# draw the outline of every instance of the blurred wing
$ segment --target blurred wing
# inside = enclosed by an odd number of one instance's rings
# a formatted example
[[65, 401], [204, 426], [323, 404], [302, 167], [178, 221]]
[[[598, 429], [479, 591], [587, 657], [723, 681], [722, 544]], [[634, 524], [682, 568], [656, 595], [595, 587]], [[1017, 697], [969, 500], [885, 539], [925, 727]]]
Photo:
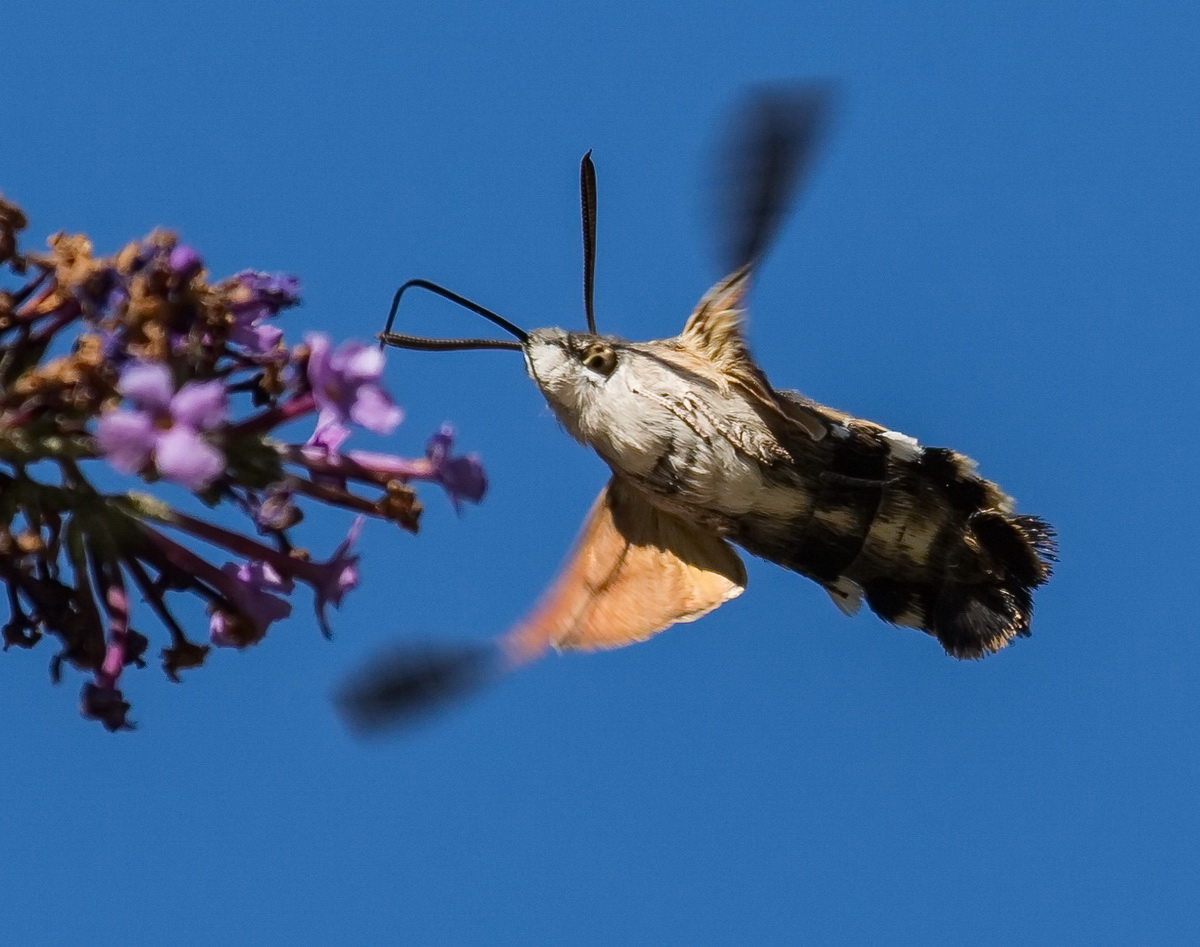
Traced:
[[469, 644], [441, 645], [407, 643], [393, 646], [375, 655], [346, 681], [334, 695], [334, 701], [346, 723], [355, 732], [362, 735], [379, 733], [420, 719], [430, 712], [469, 694], [495, 679], [505, 670], [491, 644]]
[[812, 165], [832, 109], [833, 91], [829, 84], [807, 84], [758, 90], [742, 105], [719, 151], [718, 218], [723, 242], [721, 262], [727, 274], [754, 263], [763, 254], [780, 225], [802, 177]]
[[494, 643], [455, 645], [408, 644], [377, 655], [340, 688], [334, 699], [346, 723], [359, 735], [379, 734], [422, 718], [435, 709], [472, 692], [552, 648], [588, 650], [615, 648], [645, 639], [675, 623], [695, 620], [743, 591], [747, 579], [742, 562], [727, 541], [656, 509], [616, 478], [601, 493], [563, 570], [531, 615], [500, 639], [498, 652]]
[[747, 584], [744, 566], [730, 544], [716, 536], [655, 508], [615, 477], [598, 496], [563, 570], [532, 613], [505, 637], [506, 649], [517, 664], [535, 658], [550, 647], [581, 650], [610, 649], [641, 641], [674, 624], [695, 620], [740, 594]]

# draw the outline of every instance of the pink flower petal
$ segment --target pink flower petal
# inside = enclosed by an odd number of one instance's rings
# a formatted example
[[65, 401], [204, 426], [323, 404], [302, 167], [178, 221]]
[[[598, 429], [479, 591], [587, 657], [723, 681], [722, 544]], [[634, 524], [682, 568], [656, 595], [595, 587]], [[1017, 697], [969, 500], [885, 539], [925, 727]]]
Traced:
[[226, 387], [218, 379], [205, 382], [186, 383], [170, 401], [171, 414], [176, 421], [199, 430], [208, 430], [222, 423], [228, 417], [228, 401]]
[[283, 336], [282, 330], [264, 323], [259, 319], [237, 319], [231, 329], [229, 337], [231, 342], [244, 348], [250, 355], [261, 356], [276, 354]]
[[103, 415], [97, 423], [96, 441], [100, 451], [114, 468], [124, 473], [135, 474], [141, 471], [149, 460], [156, 441], [156, 433], [152, 418], [145, 413], [116, 410]]
[[325, 459], [336, 455], [343, 444], [351, 434], [350, 429], [331, 417], [321, 417], [316, 428], [303, 449], [305, 454], [316, 459]]
[[362, 427], [375, 433], [388, 434], [397, 427], [403, 418], [403, 413], [379, 386], [372, 384], [366, 384], [359, 388], [356, 397], [349, 410], [349, 418]]
[[198, 490], [208, 486], [225, 470], [225, 456], [186, 425], [178, 425], [158, 437], [155, 453], [155, 464], [163, 477], [193, 490]]
[[335, 354], [331, 363], [334, 369], [347, 379], [355, 383], [374, 382], [381, 376], [385, 360], [383, 352], [376, 346], [368, 346], [361, 343], [351, 341], [343, 344]]
[[310, 385], [315, 389], [322, 388], [326, 382], [329, 371], [329, 364], [331, 344], [328, 335], [321, 333], [307, 333], [304, 338], [306, 344], [309, 350], [309, 355], [307, 372]]
[[350, 554], [350, 549], [358, 538], [365, 521], [364, 517], [358, 515], [352, 523], [346, 537], [326, 563], [309, 563], [309, 578], [315, 594], [315, 605], [319, 624], [327, 638], [330, 634], [325, 608], [329, 604], [339, 607], [346, 593], [355, 588], [360, 580], [357, 566], [360, 556]]
[[126, 368], [121, 374], [118, 388], [122, 395], [139, 408], [147, 409], [159, 412], [165, 412], [169, 406], [173, 391], [173, 386], [169, 370], [163, 365], [155, 363], [136, 363]]

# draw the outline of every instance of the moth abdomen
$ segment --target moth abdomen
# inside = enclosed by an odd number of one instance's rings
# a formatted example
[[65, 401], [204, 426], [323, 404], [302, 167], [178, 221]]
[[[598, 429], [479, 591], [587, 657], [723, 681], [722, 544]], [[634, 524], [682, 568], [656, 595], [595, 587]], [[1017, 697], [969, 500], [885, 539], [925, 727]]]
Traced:
[[1053, 529], [1036, 517], [1013, 513], [1013, 502], [998, 485], [979, 476], [972, 459], [946, 448], [925, 448], [907, 436], [814, 406], [829, 418], [831, 435], [818, 445], [799, 438], [788, 445], [796, 454], [797, 493], [807, 499], [803, 511], [782, 524], [767, 517], [744, 517], [731, 537], [749, 551], [820, 582], [843, 611], [851, 615], [862, 600], [883, 620], [931, 633], [956, 658], [975, 658], [998, 650], [1014, 638], [1029, 634], [1033, 589], [1047, 581], [1054, 556]]
[[921, 448], [918, 456], [902, 462], [908, 473], [884, 489], [896, 498], [889, 511], [900, 516], [878, 516], [860, 563], [850, 569], [851, 577], [862, 585], [867, 604], [887, 621], [920, 628], [935, 636], [949, 654], [959, 658], [977, 658], [997, 651], [1016, 637], [1029, 636], [1032, 616], [1032, 590], [1049, 580], [1055, 549], [1052, 528], [1038, 517], [1012, 513], [1013, 501], [998, 485], [977, 475], [973, 460], [944, 448]]

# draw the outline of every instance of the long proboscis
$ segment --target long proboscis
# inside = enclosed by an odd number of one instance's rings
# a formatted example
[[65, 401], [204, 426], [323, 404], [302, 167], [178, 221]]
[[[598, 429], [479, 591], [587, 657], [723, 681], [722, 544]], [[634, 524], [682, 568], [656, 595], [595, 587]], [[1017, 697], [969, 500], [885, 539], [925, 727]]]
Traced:
[[[402, 348], [433, 351], [444, 351], [474, 349], [498, 349], [521, 350], [529, 337], [527, 332], [496, 313], [438, 284], [422, 279], [413, 279], [400, 286], [394, 296], [384, 331], [378, 335], [381, 346], [388, 345]], [[511, 334], [519, 341], [480, 338], [458, 339], [424, 337], [391, 331], [402, 296], [409, 288], [425, 289], [480, 315]]]

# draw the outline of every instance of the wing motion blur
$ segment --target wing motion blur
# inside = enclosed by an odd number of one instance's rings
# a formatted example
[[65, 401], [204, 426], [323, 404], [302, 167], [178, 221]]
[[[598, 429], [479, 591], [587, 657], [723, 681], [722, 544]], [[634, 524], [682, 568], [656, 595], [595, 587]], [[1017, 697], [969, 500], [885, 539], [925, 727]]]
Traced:
[[597, 498], [574, 547], [560, 573], [533, 611], [494, 644], [440, 648], [426, 646], [385, 653], [350, 682], [335, 699], [346, 719], [359, 732], [375, 732], [399, 725], [545, 655], [550, 649], [586, 651], [615, 648], [641, 641], [677, 623], [693, 621], [740, 594], [747, 584], [744, 565], [732, 546], [717, 536], [653, 507], [630, 487], [614, 477]]
[[741, 103], [719, 147], [717, 158], [717, 184], [715, 191], [720, 260], [725, 274], [753, 264], [763, 255], [788, 212], [797, 190], [814, 162], [833, 111], [834, 89], [828, 82], [757, 89]]

